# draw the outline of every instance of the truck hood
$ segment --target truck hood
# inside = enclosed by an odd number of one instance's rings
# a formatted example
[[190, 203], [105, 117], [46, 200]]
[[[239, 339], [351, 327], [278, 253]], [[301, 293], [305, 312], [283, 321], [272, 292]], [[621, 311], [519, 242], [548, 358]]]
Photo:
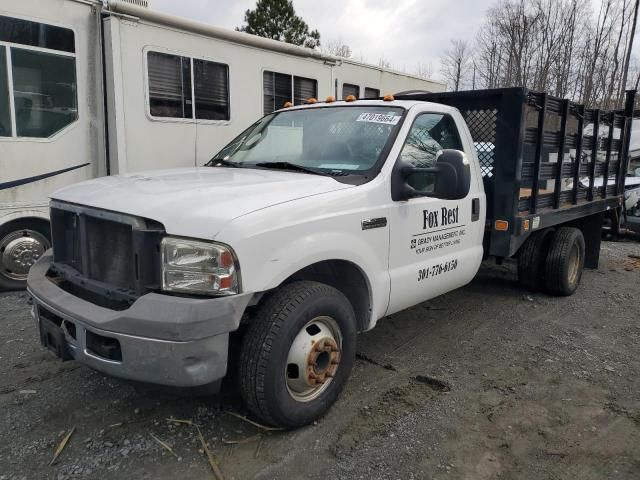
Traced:
[[168, 233], [206, 239], [213, 239], [226, 224], [236, 218], [261, 209], [302, 198], [354, 187], [340, 182], [330, 177], [294, 172], [244, 168], [198, 167], [135, 173], [98, 178], [66, 187], [53, 193], [53, 199], [152, 219], [161, 222]]

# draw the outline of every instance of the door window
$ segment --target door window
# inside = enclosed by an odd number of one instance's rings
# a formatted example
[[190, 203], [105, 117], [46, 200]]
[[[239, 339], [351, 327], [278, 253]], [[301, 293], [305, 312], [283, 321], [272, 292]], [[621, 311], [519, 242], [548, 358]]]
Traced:
[[74, 34], [71, 29], [5, 16], [0, 16], [0, 41], [66, 52], [71, 53], [75, 52]]
[[0, 137], [16, 137], [49, 138], [78, 119], [76, 67], [74, 32], [69, 29], [0, 15]]
[[[462, 144], [454, 120], [449, 115], [434, 113], [426, 113], [418, 116], [414, 122], [408, 135], [400, 155], [400, 160], [413, 166], [426, 168], [434, 167], [439, 152], [445, 149], [453, 149], [462, 150]], [[425, 193], [433, 193], [435, 184], [435, 175], [427, 172], [418, 172], [412, 174], [408, 179], [408, 184], [418, 191]]]
[[49, 137], [77, 119], [75, 58], [16, 48], [12, 48], [12, 70], [16, 128], [18, 137]]

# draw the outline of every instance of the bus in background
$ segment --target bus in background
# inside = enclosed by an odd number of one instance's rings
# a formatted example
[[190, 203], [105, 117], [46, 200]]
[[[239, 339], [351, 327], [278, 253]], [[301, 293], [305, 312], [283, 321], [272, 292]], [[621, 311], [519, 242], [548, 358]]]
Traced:
[[343, 97], [374, 98], [386, 93], [409, 90], [444, 91], [443, 84], [395, 71], [327, 55], [309, 49], [164, 14], [148, 8], [146, 0], [114, 0], [104, 4], [98, 0], [23, 0], [0, 5], [0, 289], [23, 288], [29, 267], [50, 247], [48, 196], [63, 186], [98, 176], [153, 169], [200, 165], [258, 118], [282, 107], [285, 102], [300, 104], [310, 98]]

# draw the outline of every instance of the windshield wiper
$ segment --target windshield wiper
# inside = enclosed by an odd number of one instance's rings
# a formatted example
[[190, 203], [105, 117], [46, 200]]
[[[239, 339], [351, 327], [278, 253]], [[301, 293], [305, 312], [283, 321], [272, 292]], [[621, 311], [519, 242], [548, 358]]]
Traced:
[[326, 175], [326, 172], [298, 165], [290, 162], [279, 161], [277, 162], [261, 162], [250, 165], [260, 167], [274, 169], [287, 170], [298, 171], [318, 175]]
[[235, 168], [241, 168], [241, 165], [236, 162], [229, 161], [221, 158], [213, 158], [204, 165], [209, 167], [222, 166], [227, 166]]

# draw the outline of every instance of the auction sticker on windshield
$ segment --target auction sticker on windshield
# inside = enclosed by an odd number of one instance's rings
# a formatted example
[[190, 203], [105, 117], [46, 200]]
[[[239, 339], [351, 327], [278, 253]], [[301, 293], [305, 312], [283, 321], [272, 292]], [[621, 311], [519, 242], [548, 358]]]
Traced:
[[356, 120], [358, 122], [381, 123], [380, 124], [396, 125], [399, 121], [401, 117], [400, 115], [387, 114], [381, 113], [361, 113]]

